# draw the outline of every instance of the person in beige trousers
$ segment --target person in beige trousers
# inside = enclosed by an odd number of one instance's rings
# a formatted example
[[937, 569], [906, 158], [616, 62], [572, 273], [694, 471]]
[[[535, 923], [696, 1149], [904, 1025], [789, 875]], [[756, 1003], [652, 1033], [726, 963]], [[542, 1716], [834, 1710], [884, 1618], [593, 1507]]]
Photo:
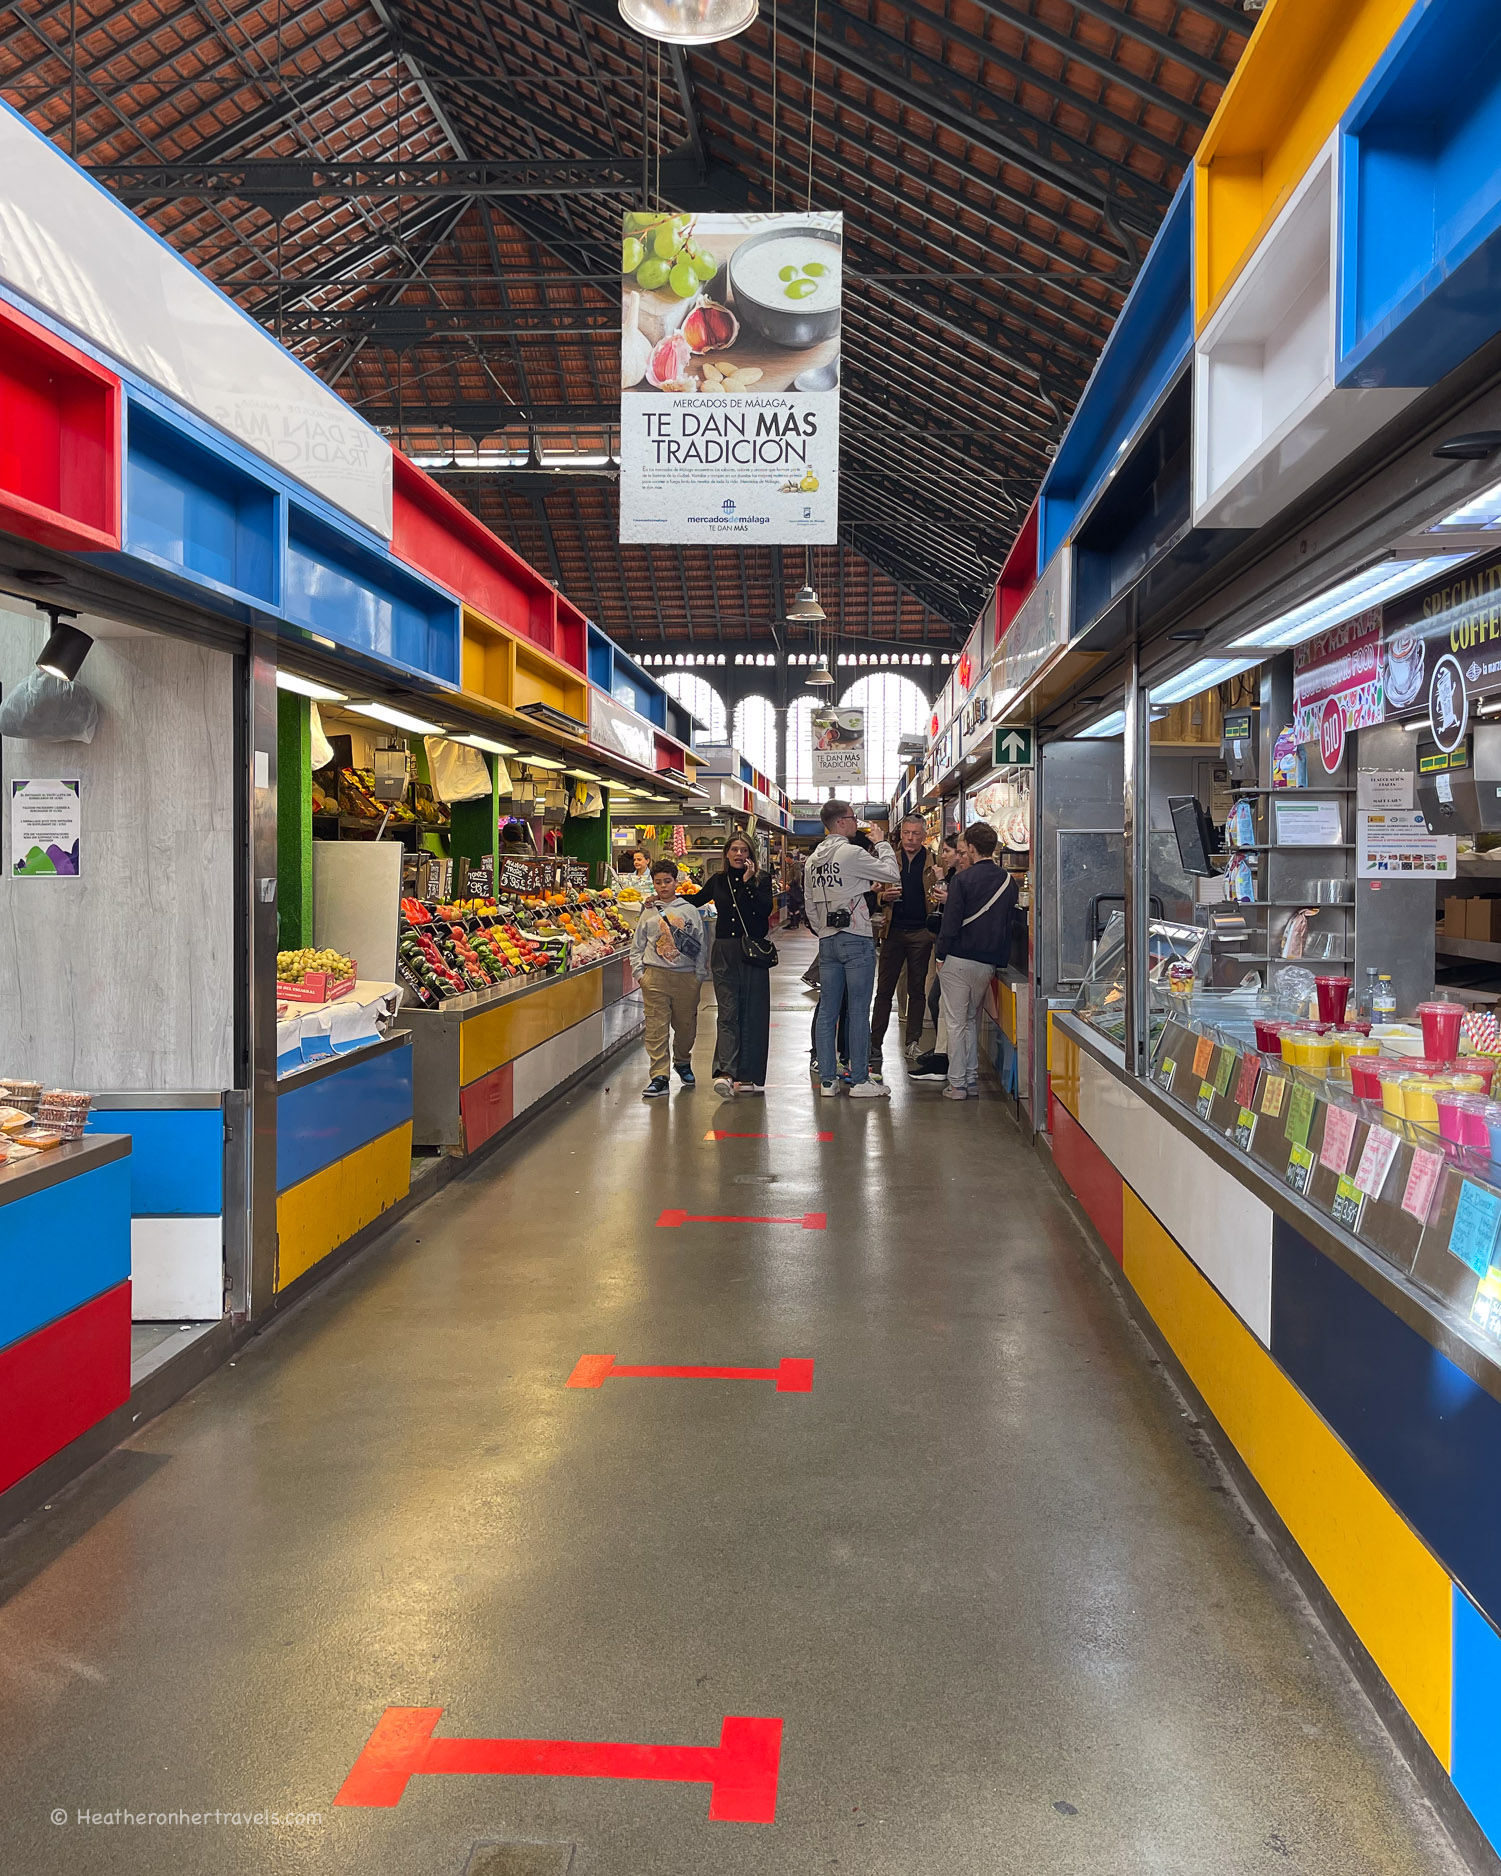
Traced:
[[678, 895], [678, 868], [672, 860], [660, 859], [651, 868], [654, 897], [644, 903], [632, 941], [630, 955], [633, 972], [642, 984], [646, 1043], [650, 1061], [650, 1079], [643, 1093], [644, 1098], [664, 1098], [670, 1091], [669, 1068], [674, 1066], [684, 1089], [696, 1085], [690, 1057], [696, 1039], [699, 1001], [708, 976], [710, 948], [702, 915], [694, 904]]

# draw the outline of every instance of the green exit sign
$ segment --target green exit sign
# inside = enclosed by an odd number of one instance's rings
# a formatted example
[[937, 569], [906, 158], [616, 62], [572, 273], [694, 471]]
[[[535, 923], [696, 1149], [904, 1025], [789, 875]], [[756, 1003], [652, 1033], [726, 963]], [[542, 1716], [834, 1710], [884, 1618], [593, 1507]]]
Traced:
[[993, 765], [1000, 767], [1019, 767], [1030, 768], [1034, 766], [1034, 744], [1032, 728], [1007, 725], [996, 726], [993, 735]]

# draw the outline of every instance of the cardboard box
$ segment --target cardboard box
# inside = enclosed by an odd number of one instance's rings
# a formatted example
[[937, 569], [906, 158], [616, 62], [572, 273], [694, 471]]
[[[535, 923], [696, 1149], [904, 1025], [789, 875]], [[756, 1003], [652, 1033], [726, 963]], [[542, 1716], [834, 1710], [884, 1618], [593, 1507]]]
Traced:
[[1466, 924], [1466, 937], [1471, 940], [1487, 943], [1501, 942], [1501, 899], [1476, 897], [1467, 901]]
[[1450, 896], [1443, 899], [1443, 912], [1441, 927], [1443, 934], [1448, 937], [1463, 938], [1468, 936], [1467, 924], [1469, 900], [1456, 896]]

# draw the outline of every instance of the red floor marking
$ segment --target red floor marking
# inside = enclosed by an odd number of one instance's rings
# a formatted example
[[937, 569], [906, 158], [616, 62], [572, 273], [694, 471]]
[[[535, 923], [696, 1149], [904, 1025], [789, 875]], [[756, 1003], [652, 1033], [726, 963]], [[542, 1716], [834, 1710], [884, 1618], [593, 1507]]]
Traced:
[[800, 1225], [805, 1229], [822, 1230], [826, 1228], [826, 1214], [819, 1212], [808, 1212], [796, 1217], [776, 1216], [703, 1215], [688, 1214], [685, 1210], [669, 1209], [662, 1212], [656, 1222], [659, 1227], [676, 1228], [688, 1222], [743, 1223], [778, 1223]]
[[710, 1784], [710, 1820], [770, 1823], [775, 1819], [782, 1723], [778, 1718], [725, 1716], [718, 1747], [687, 1747], [546, 1740], [433, 1738], [444, 1709], [386, 1708], [333, 1803], [340, 1806], [389, 1807], [399, 1804], [411, 1776], [432, 1773], [584, 1777]]
[[783, 1358], [776, 1368], [687, 1365], [616, 1365], [613, 1355], [587, 1355], [580, 1358], [566, 1385], [571, 1388], [598, 1388], [610, 1377], [722, 1379], [774, 1379], [778, 1392], [812, 1392], [814, 1361], [806, 1358]]
[[[806, 1140], [809, 1136], [797, 1134], [796, 1135], [750, 1132], [735, 1132], [711, 1129], [704, 1136], [705, 1142], [715, 1142], [732, 1139], [753, 1139]], [[834, 1137], [833, 1133], [821, 1131], [814, 1134], [813, 1138], [822, 1143], [830, 1142]]]

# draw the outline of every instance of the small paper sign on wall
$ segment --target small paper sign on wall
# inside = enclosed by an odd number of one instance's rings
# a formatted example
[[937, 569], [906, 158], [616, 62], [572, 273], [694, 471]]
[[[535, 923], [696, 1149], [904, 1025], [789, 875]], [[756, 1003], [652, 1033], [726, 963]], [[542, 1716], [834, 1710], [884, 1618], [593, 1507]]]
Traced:
[[81, 828], [81, 781], [77, 779], [37, 779], [11, 780], [10, 867], [11, 877], [78, 877], [80, 866]]
[[1357, 813], [1357, 879], [1454, 879], [1457, 875], [1456, 837], [1429, 834], [1424, 816], [1420, 811], [1363, 812]]

